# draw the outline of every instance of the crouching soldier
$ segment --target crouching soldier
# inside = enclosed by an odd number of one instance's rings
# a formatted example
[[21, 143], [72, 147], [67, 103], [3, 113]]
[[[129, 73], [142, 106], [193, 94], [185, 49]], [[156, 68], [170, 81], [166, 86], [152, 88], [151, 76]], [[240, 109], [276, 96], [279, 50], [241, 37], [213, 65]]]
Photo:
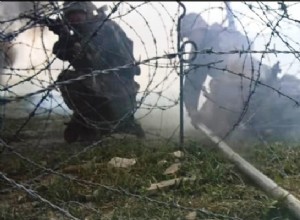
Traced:
[[[139, 87], [138, 83], [135, 82], [134, 76], [140, 74], [140, 67], [134, 65], [135, 61], [133, 54], [133, 43], [117, 23], [107, 18], [105, 11], [96, 8], [96, 6], [90, 2], [65, 2], [63, 5], [63, 19], [59, 26], [53, 22], [47, 27], [59, 36], [59, 40], [54, 44], [53, 53], [60, 59], [70, 63], [74, 70], [64, 70], [58, 77], [57, 81], [65, 103], [73, 112], [71, 120], [67, 125], [64, 134], [65, 140], [70, 143], [79, 140], [90, 140], [96, 138], [98, 134], [107, 134], [113, 132], [122, 132], [134, 134], [138, 137], [144, 137], [144, 132], [140, 125], [135, 121], [134, 116], [137, 106], [136, 97]], [[103, 73], [100, 70], [114, 69]], [[126, 68], [118, 68], [126, 65]]]

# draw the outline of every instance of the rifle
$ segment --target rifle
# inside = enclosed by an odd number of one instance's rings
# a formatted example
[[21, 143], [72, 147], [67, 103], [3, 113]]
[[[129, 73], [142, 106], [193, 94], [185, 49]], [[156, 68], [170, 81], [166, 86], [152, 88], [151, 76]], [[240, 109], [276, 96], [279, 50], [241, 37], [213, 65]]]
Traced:
[[[79, 47], [81, 51], [84, 50], [85, 57], [91, 62], [91, 69], [102, 69], [100, 59], [104, 59], [97, 46], [99, 45], [95, 45], [96, 42], [92, 40], [93, 36], [93, 29], [86, 29], [89, 25], [80, 25], [76, 27], [80, 29], [75, 29], [69, 25], [59, 18], [55, 19], [52, 19], [46, 16], [33, 15], [29, 16], [27, 14], [26, 18], [29, 18], [38, 24], [47, 26], [50, 31], [57, 35], [62, 39], [66, 37], [66, 40], [71, 35], [70, 31], [72, 29], [75, 42], [78, 42]], [[92, 20], [97, 21], [97, 25], [101, 24], [101, 20], [105, 22], [107, 16], [105, 12], [107, 10], [107, 6], [105, 5], [97, 9], [98, 14], [94, 16]], [[133, 50], [133, 45], [130, 40], [129, 45], [126, 45], [124, 49]]]
[[60, 18], [54, 19], [45, 16], [33, 15], [29, 15], [23, 14], [25, 15], [20, 15], [21, 18], [25, 18], [30, 19], [36, 24], [47, 26], [49, 30], [53, 32], [55, 34], [60, 36], [63, 35], [69, 35], [70, 33], [68, 27], [63, 22]]
[[[57, 35], [61, 35], [63, 33], [69, 32], [69, 29], [68, 29], [66, 24], [59, 18], [55, 19], [52, 19], [48, 17], [43, 17], [35, 14], [35, 16], [26, 15], [22, 15], [19, 17], [23, 18], [27, 18], [32, 20], [36, 23], [47, 26], [50, 31]], [[108, 9], [107, 5], [105, 5], [97, 9], [98, 14], [97, 19], [101, 19], [103, 20], [106, 16], [105, 11], [109, 10]]]
[[68, 28], [67, 25], [64, 24], [61, 19], [58, 18], [54, 20], [54, 19], [47, 18], [43, 21], [50, 31], [51, 31], [55, 34], [60, 36], [61, 35], [69, 35], [70, 33]]

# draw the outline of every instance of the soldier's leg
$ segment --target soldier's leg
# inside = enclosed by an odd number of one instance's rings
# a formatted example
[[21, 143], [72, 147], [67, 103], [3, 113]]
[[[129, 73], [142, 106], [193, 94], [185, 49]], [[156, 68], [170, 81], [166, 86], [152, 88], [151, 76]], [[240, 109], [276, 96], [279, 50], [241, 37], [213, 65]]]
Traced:
[[[64, 138], [66, 142], [71, 143], [77, 141], [79, 137], [79, 135], [76, 116], [73, 114], [71, 118], [70, 122], [65, 123], [66, 127], [64, 131]], [[72, 101], [69, 95], [68, 85], [61, 85], [59, 86], [62, 97], [65, 103], [68, 107], [68, 108], [72, 110], [73, 108]], [[75, 72], [70, 70], [64, 70], [58, 75], [57, 82], [63, 82], [69, 80]]]
[[64, 138], [67, 143], [72, 143], [78, 140], [81, 128], [81, 124], [79, 123], [77, 118], [75, 114], [73, 114], [71, 119], [70, 122], [66, 123], [65, 123], [67, 127], [65, 128], [64, 133]]
[[[91, 129], [83, 118], [89, 108], [86, 104], [87, 96], [86, 89], [82, 83], [78, 81], [74, 81], [64, 85], [60, 85], [61, 94], [65, 103], [73, 112], [72, 118], [71, 118], [70, 122], [66, 123], [67, 126], [64, 132], [64, 137], [67, 142], [70, 143], [77, 141], [88, 139], [94, 137], [95, 133], [94, 129]], [[78, 77], [81, 73], [77, 71], [65, 70], [58, 76], [57, 82], [66, 82], [73, 79]]]
[[[125, 98], [123, 98], [123, 102], [125, 102], [123, 105], [123, 106], [127, 106], [127, 112], [124, 112], [126, 116], [120, 124], [118, 131], [126, 133], [135, 135], [139, 138], [145, 138], [145, 133], [143, 129], [139, 123], [136, 120], [134, 116], [134, 112], [135, 112], [137, 106], [135, 98], [130, 100]], [[121, 103], [122, 103], [121, 99], [120, 102]]]
[[100, 133], [98, 130], [90, 125], [90, 127], [86, 121], [81, 118], [78, 114], [74, 113], [71, 118], [70, 122], [66, 123], [67, 126], [64, 132], [64, 138], [68, 143], [72, 143], [78, 141], [92, 141], [96, 139], [97, 135], [97, 133]]
[[77, 82], [68, 83], [67, 82], [79, 76], [79, 73], [75, 71], [69, 70], [65, 70], [61, 72], [58, 77], [57, 80], [58, 83], [65, 82], [66, 82], [68, 84], [59, 85], [59, 88], [63, 99], [68, 108], [72, 110], [75, 108], [76, 108], [76, 101], [77, 103], [79, 99], [80, 101], [80, 94], [79, 92], [83, 90], [82, 85]]
[[86, 122], [88, 121], [84, 121], [80, 123], [79, 137], [79, 141], [95, 141], [97, 138], [98, 136], [100, 139], [100, 135], [103, 133], [100, 130], [95, 127], [90, 123]]
[[[103, 104], [101, 108], [99, 104], [97, 106], [98, 112], [104, 116], [103, 120], [111, 125], [105, 126], [114, 130], [107, 130], [108, 133], [112, 132], [116, 132], [127, 133], [133, 134], [139, 137], [144, 137], [145, 135], [143, 130], [139, 124], [135, 121], [134, 117], [134, 113], [136, 109], [137, 105], [136, 101], [136, 97], [139, 86], [133, 79], [128, 79], [123, 77], [112, 75], [104, 75], [101, 79], [102, 84], [101, 85], [103, 95], [100, 91], [99, 96], [107, 96], [107, 100], [97, 102]], [[101, 130], [101, 132], [105, 132], [105, 128]]]
[[133, 79], [133, 94], [134, 94], [132, 99], [131, 100], [132, 104], [131, 108], [132, 114], [129, 116], [128, 121], [128, 127], [129, 127], [128, 131], [133, 134], [137, 136], [139, 138], [145, 138], [145, 133], [142, 127], [136, 120], [134, 116], [134, 112], [135, 112], [138, 106], [137, 103], [136, 99], [138, 91], [140, 87], [140, 85], [136, 82]]
[[130, 132], [127, 132], [135, 135], [139, 138], [145, 138], [145, 136], [146, 136], [144, 131], [140, 124], [133, 118], [131, 122], [128, 125], [128, 131]]

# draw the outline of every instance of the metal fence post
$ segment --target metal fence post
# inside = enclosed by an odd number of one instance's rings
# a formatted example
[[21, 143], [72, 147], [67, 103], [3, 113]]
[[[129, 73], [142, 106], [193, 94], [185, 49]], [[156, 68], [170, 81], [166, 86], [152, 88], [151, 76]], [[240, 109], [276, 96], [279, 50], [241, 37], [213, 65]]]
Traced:
[[183, 146], [184, 140], [184, 114], [183, 109], [184, 111], [183, 104], [183, 79], [184, 75], [183, 70], [182, 50], [183, 48], [181, 45], [181, 21], [183, 17], [184, 17], [186, 13], [186, 9], [183, 3], [182, 2], [178, 2], [181, 8], [182, 7], [183, 8], [183, 12], [182, 13], [179, 17], [178, 19], [177, 34], [177, 47], [179, 60], [180, 66], [179, 74], [180, 82], [180, 92], [179, 96], [180, 112], [180, 131], [179, 138], [180, 138], [179, 142], [181, 147]]

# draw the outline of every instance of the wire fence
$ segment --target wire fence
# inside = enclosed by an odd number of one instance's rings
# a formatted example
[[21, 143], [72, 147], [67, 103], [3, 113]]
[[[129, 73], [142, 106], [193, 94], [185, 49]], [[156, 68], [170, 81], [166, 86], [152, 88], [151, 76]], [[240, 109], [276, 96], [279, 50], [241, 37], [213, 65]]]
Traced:
[[[207, 206], [201, 206], [201, 202], [191, 204], [183, 199], [184, 195], [174, 193], [171, 197], [151, 195], [140, 180], [130, 178], [122, 172], [107, 168], [99, 161], [121, 154], [103, 153], [112, 145], [133, 144], [117, 136], [109, 135], [89, 144], [74, 144], [72, 149], [63, 141], [64, 123], [72, 118], [72, 113], [61, 96], [59, 87], [93, 79], [97, 76], [107, 75], [139, 66], [142, 73], [134, 78], [139, 84], [135, 117], [146, 133], [146, 143], [152, 144], [154, 139], [180, 146], [183, 152], [190, 140], [197, 140], [202, 134], [195, 129], [197, 123], [203, 123], [222, 139], [233, 144], [242, 141], [261, 141], [265, 144], [272, 140], [299, 141], [299, 97], [300, 91], [298, 74], [299, 68], [299, 20], [297, 14], [299, 6], [298, 2], [226, 2], [205, 3], [179, 2], [162, 3], [158, 2], [95, 2], [98, 8], [108, 4], [107, 17], [120, 25], [133, 42], [136, 62], [101, 70], [97, 69], [69, 80], [56, 81], [60, 72], [73, 69], [70, 63], [59, 60], [52, 52], [52, 48], [58, 37], [37, 19], [54, 18], [61, 15], [63, 8], [62, 2], [40, 2], [0, 2], [1, 16], [1, 119], [1, 158], [0, 173], [1, 185], [0, 192], [5, 200], [19, 202], [25, 198], [22, 194], [15, 195], [16, 191], [25, 193], [37, 202], [33, 216], [26, 214], [28, 219], [51, 219], [48, 215], [54, 215], [53, 219], [114, 219], [138, 219], [136, 210], [126, 211], [126, 206], [131, 207], [135, 201], [144, 205], [145, 209], [137, 207], [141, 212], [154, 214], [150, 219], [163, 219], [195, 213], [202, 219], [243, 219], [236, 213]], [[184, 152], [188, 155], [184, 161], [195, 162], [181, 174], [190, 174], [187, 182], [192, 181], [195, 173], [199, 184], [204, 184], [203, 172], [200, 178], [195, 170], [206, 159], [197, 157], [194, 153]], [[130, 168], [138, 173], [154, 172], [147, 182], [154, 182], [163, 176], [152, 170], [144, 172], [136, 168]], [[241, 177], [233, 170], [229, 170], [230, 178], [241, 187], [244, 183]], [[185, 189], [189, 195], [199, 192], [176, 177], [174, 182], [193, 189]], [[9, 219], [6, 209], [4, 202], [0, 207], [2, 217]], [[14, 213], [14, 217], [30, 207], [18, 205], [19, 209]], [[26, 176], [12, 173], [14, 169], [25, 170]], [[211, 173], [211, 177], [226, 174], [225, 170]], [[279, 155], [273, 154], [272, 160], [278, 159]], [[146, 147], [139, 142], [139, 147]], [[101, 24], [95, 32], [102, 28]]]

